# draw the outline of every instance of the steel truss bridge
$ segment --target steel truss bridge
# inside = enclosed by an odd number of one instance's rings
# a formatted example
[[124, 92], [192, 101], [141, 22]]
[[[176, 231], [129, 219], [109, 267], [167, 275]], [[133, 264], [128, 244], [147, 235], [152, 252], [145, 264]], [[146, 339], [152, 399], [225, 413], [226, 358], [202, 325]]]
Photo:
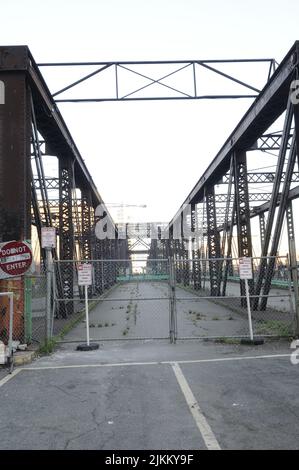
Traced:
[[[32, 240], [32, 226], [35, 226], [40, 240], [42, 226], [56, 226], [59, 244], [52, 254], [53, 258], [63, 260], [83, 259], [129, 259], [135, 253], [147, 254], [152, 259], [172, 257], [178, 260], [193, 259], [191, 276], [200, 280], [201, 272], [200, 260], [205, 256], [210, 260], [209, 272], [212, 296], [224, 294], [232, 251], [233, 234], [237, 234], [239, 257], [254, 255], [250, 219], [258, 217], [260, 232], [260, 248], [262, 257], [277, 255], [284, 219], [286, 219], [290, 260], [298, 309], [297, 268], [292, 201], [299, 196], [298, 139], [299, 127], [299, 108], [292, 89], [292, 82], [298, 77], [299, 63], [299, 41], [295, 43], [277, 68], [274, 59], [162, 61], [152, 62], [117, 62], [43, 63], [37, 65], [27, 46], [0, 46], [0, 240]], [[157, 237], [149, 239], [149, 226], [144, 225], [141, 231], [127, 225], [125, 237], [118, 237], [119, 229], [111, 217], [58, 108], [58, 103], [65, 102], [189, 99], [240, 99], [253, 99], [252, 104], [169, 223], [156, 224]], [[96, 68], [51, 94], [41, 72], [50, 67], [83, 68], [88, 66]], [[236, 67], [243, 64], [262, 63], [266, 68], [265, 84], [262, 90], [230, 74], [220, 66], [232, 64]], [[113, 75], [113, 93], [92, 98], [74, 95], [75, 88], [96, 76], [100, 77], [108, 71]], [[199, 74], [203, 68], [239, 87], [235, 93], [208, 93], [199, 87]], [[262, 260], [255, 280], [250, 283], [250, 293], [257, 296], [269, 294], [274, 265]], [[95, 235], [94, 226], [99, 219], [96, 215], [96, 207], [103, 203], [108, 221], [114, 228], [115, 239], [98, 240]], [[274, 168], [270, 171], [250, 170], [250, 156], [253, 151], [270, 152], [276, 156]], [[59, 274], [56, 287], [65, 299], [73, 297], [74, 274], [65, 263]], [[51, 178], [44, 174], [43, 155], [55, 156], [58, 161], [58, 176]], [[122, 92], [122, 75], [123, 71], [146, 81], [143, 85], [132, 85], [130, 91]], [[174, 82], [183, 70], [189, 74], [191, 89], [187, 92]], [[227, 268], [223, 277], [219, 276], [219, 258], [226, 259]], [[72, 314], [72, 302], [66, 302], [62, 317]], [[283, 128], [272, 131], [272, 127], [282, 115], [284, 121]], [[254, 306], [263, 309], [267, 301], [265, 296]], [[185, 237], [181, 227], [188, 225], [191, 234]], [[96, 273], [96, 283], [101, 283], [101, 273]], [[152, 72], [163, 65], [163, 73]], [[244, 284], [240, 282], [241, 294], [244, 294]], [[185, 206], [192, 208], [186, 215]], [[143, 250], [135, 249], [139, 242]], [[163, 236], [166, 229], [169, 238]], [[181, 236], [176, 238], [174, 234], [179, 232]], [[266, 189], [260, 190], [261, 183]], [[42, 260], [46, 255], [41, 251]]]

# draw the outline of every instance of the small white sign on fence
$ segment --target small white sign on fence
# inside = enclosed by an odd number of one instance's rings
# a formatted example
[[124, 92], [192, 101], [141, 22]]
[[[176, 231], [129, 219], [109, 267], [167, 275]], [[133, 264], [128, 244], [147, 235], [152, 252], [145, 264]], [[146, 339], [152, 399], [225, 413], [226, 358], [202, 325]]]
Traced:
[[83, 263], [78, 266], [78, 285], [81, 286], [88, 286], [92, 285], [92, 264], [88, 263]]
[[253, 278], [252, 267], [252, 261], [250, 257], [244, 257], [239, 259], [239, 271], [240, 279], [251, 279]]
[[56, 246], [56, 229], [53, 227], [42, 227], [41, 232], [42, 244], [42, 248], [48, 249], [57, 247]]

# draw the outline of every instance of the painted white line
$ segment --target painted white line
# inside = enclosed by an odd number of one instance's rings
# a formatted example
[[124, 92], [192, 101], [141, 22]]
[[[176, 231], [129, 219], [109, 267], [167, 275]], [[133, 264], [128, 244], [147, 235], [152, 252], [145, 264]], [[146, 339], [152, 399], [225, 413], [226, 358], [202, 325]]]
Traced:
[[[259, 359], [270, 359], [274, 358], [291, 357], [291, 354], [273, 354], [275, 355], [245, 356], [238, 356], [234, 357], [218, 358], [207, 359], [189, 360], [181, 360], [175, 361], [180, 364], [197, 363], [219, 362], [232, 361], [250, 360]], [[171, 363], [169, 362], [160, 362], [163, 363]]]
[[[115, 363], [93, 364], [62, 365], [25, 367], [17, 370], [43, 370], [77, 368], [94, 368], [109, 367], [132, 366], [136, 366], [140, 365], [144, 366], [149, 365], [172, 365], [174, 361], [158, 361], [154, 362], [127, 362]], [[271, 359], [276, 358], [291, 357], [291, 354], [278, 354], [274, 355], [248, 356], [221, 358], [206, 359], [184, 360], [179, 360], [175, 361], [176, 363], [181, 364], [188, 364], [216, 362], [239, 361], [245, 360], [264, 359]]]
[[189, 385], [178, 363], [172, 363], [172, 368], [188, 405], [190, 411], [194, 419], [203, 439], [206, 446], [208, 450], [221, 450], [220, 446], [211, 428], [203, 414], [197, 401], [195, 398]]
[[22, 369], [20, 367], [19, 369], [15, 369], [11, 374], [9, 374], [2, 379], [0, 381], [0, 388], [10, 380], [16, 376]]
[[124, 362], [122, 363], [116, 363], [94, 364], [89, 364], [67, 365], [57, 366], [53, 366], [27, 367], [22, 369], [25, 370], [31, 370], [29, 371], [38, 370], [48, 370], [58, 369], [87, 368], [91, 368], [112, 367], [128, 366], [147, 365], [158, 365], [162, 363], [160, 362]]

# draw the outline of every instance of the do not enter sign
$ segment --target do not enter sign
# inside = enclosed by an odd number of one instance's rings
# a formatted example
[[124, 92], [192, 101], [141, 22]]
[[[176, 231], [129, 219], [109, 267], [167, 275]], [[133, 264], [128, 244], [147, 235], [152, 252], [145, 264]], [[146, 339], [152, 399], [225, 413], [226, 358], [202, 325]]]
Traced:
[[32, 263], [32, 253], [30, 248], [27, 244], [23, 242], [12, 241], [6, 243], [1, 246], [0, 251], [0, 268], [6, 275], [11, 276], [19, 276], [25, 273], [30, 267]]

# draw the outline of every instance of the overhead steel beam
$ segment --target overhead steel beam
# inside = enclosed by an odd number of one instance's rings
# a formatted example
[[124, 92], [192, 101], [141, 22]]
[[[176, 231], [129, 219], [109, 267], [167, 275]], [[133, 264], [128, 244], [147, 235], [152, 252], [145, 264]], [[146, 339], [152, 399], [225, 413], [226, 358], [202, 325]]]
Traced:
[[[251, 192], [249, 193], [248, 194], [248, 201], [250, 202], [254, 202], [269, 201], [272, 193], [268, 192], [269, 193], [260, 193], [262, 192], [256, 193]], [[224, 193], [225, 194], [217, 194], [215, 195], [215, 199], [216, 203], [227, 203], [228, 199], [229, 201], [228, 195]]]
[[235, 151], [246, 151], [253, 146], [258, 139], [284, 111], [286, 107], [290, 89], [290, 85], [294, 77], [294, 70], [297, 65], [298, 57], [299, 42], [296, 41], [282, 62], [276, 70], [264, 88], [245, 114], [235, 129], [230, 135], [218, 153], [200, 179], [189, 194], [169, 224], [173, 225], [180, 215], [187, 204], [194, 203], [198, 203], [203, 200], [204, 188], [218, 183], [222, 178], [228, 172], [231, 154]]
[[[255, 150], [266, 151], [270, 151], [279, 150], [280, 148], [282, 136], [282, 132], [278, 132], [280, 133], [274, 133], [266, 134], [262, 135], [254, 145], [249, 149], [247, 149], [251, 151]], [[286, 147], [290, 148], [291, 139], [293, 135], [294, 134], [290, 133], [289, 137], [289, 141]]]
[[[188, 99], [210, 99], [255, 98], [260, 91], [254, 86], [216, 67], [223, 64], [250, 63], [266, 64], [265, 71], [269, 77], [275, 67], [275, 59], [231, 59], [229, 60], [193, 60], [175, 61], [107, 62], [40, 63], [39, 67], [77, 67], [96, 66], [95, 70], [70, 83], [52, 94], [57, 103], [66, 102], [91, 102], [114, 101], [147, 100]], [[102, 75], [109, 68], [110, 78], [115, 84], [114, 90], [108, 94], [91, 98], [68, 96], [65, 93], [93, 77]], [[213, 74], [219, 75], [226, 80], [238, 84], [237, 93], [207, 94], [203, 88], [201, 77], [203, 67]], [[183, 69], [189, 85], [188, 91], [181, 86], [179, 80], [177, 85], [174, 80]], [[152, 93], [153, 86], [162, 89], [162, 93]], [[134, 82], [134, 77], [138, 77], [138, 86]], [[140, 86], [140, 79], [144, 81]], [[124, 83], [123, 73], [126, 78]], [[128, 79], [130, 86], [128, 90]], [[167, 80], [171, 77], [172, 81]]]
[[[275, 178], [275, 172], [248, 172], [247, 175], [247, 179], [248, 183], [252, 184], [255, 183], [273, 183], [273, 182]], [[291, 182], [299, 182], [299, 172], [294, 172], [291, 176]], [[221, 183], [225, 184], [228, 183], [229, 179], [229, 175], [223, 175], [222, 180], [217, 182], [217, 184], [221, 184]], [[285, 172], [281, 172], [281, 181], [283, 182], [285, 179]]]

